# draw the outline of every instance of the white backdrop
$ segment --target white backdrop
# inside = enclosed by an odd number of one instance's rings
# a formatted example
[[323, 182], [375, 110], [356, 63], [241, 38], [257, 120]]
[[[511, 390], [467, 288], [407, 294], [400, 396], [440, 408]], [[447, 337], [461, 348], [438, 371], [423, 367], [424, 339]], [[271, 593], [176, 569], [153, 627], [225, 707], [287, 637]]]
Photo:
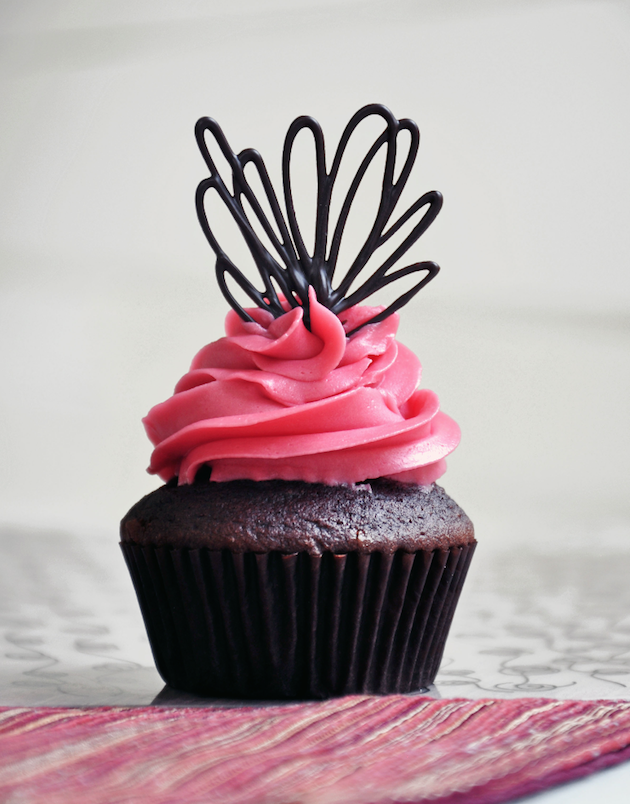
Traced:
[[3, 111], [0, 159], [0, 363], [2, 372], [0, 517], [4, 522], [115, 534], [118, 520], [135, 500], [158, 484], [143, 472], [151, 450], [139, 420], [153, 404], [166, 398], [200, 346], [221, 336], [226, 306], [213, 277], [213, 257], [196, 220], [192, 196], [205, 170], [191, 131], [200, 115], [217, 117], [235, 149], [256, 146], [277, 175], [284, 132], [294, 116], [310, 113], [321, 121], [331, 148], [351, 114], [366, 102], [383, 102], [399, 117], [413, 117], [423, 133], [415, 177], [420, 191], [440, 189], [446, 198], [443, 212], [419, 243], [421, 258], [439, 261], [443, 272], [403, 312], [400, 339], [416, 351], [424, 365], [423, 384], [439, 392], [444, 409], [461, 424], [464, 441], [450, 460], [444, 486], [469, 512], [487, 545], [529, 538], [554, 545], [595, 534], [600, 545], [629, 537], [630, 255], [630, 4], [621, 0], [389, 0], [383, 3], [360, 0], [234, 0], [88, 3], [80, 0], [0, 0], [0, 103]]

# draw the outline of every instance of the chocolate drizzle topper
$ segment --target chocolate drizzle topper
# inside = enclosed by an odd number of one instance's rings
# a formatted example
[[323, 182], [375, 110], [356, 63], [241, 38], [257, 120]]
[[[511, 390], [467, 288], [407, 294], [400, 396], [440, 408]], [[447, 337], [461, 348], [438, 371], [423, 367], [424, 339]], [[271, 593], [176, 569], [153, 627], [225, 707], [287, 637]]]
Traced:
[[[419, 147], [419, 131], [414, 121], [407, 119], [397, 120], [384, 105], [370, 104], [359, 110], [347, 124], [334, 157], [330, 172], [326, 172], [324, 137], [319, 123], [310, 116], [299, 116], [289, 127], [284, 143], [282, 163], [283, 185], [287, 217], [286, 222], [261, 156], [255, 149], [246, 149], [235, 155], [217, 121], [207, 117], [201, 118], [195, 128], [196, 140], [211, 174], [198, 185], [196, 196], [197, 213], [204, 233], [216, 255], [216, 274], [221, 289], [228, 302], [244, 321], [253, 320], [231, 293], [226, 280], [228, 274], [255, 304], [278, 317], [285, 312], [278, 294], [278, 289], [292, 307], [303, 306], [305, 325], [309, 326], [308, 286], [314, 287], [318, 301], [336, 314], [362, 301], [391, 282], [414, 273], [422, 274], [421, 279], [384, 310], [360, 326], [383, 320], [406, 303], [439, 272], [439, 265], [429, 261], [415, 263], [389, 273], [391, 269], [433, 222], [442, 205], [442, 195], [436, 191], [426, 192], [391, 225], [390, 219], [411, 172]], [[343, 233], [353, 200], [370, 165], [382, 147], [387, 147], [380, 202], [375, 221], [360, 251], [337, 286], [332, 285]], [[295, 140], [301, 129], [310, 129], [314, 139], [317, 175], [317, 208], [313, 254], [308, 252], [301, 234], [294, 207], [290, 171], [290, 161]], [[264, 290], [258, 290], [230, 259], [215, 237], [207, 217], [204, 201], [206, 193], [212, 189], [218, 194], [241, 231], [264, 285]], [[349, 187], [329, 242], [330, 204], [333, 188], [346, 147], [353, 132], [364, 119], [373, 115], [382, 117], [386, 128], [370, 147]], [[351, 286], [372, 255], [424, 208], [424, 212], [398, 247], [357, 289], [349, 293]], [[232, 171], [232, 192], [223, 180], [208, 150], [206, 132], [213, 136]], [[245, 176], [245, 167], [251, 163], [258, 174], [277, 229], [269, 221]], [[398, 179], [394, 181], [398, 135], [402, 131], [410, 132], [409, 150]], [[244, 208], [243, 199], [247, 201], [275, 252], [271, 253], [258, 236]]]

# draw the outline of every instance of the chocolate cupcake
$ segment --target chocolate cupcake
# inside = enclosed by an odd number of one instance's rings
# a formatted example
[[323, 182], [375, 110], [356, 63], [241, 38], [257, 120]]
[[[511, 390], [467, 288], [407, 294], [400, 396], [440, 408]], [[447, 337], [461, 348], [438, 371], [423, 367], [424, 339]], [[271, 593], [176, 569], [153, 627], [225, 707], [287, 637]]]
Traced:
[[440, 660], [449, 623], [475, 544], [470, 520], [439, 486], [423, 487], [381, 479], [349, 487], [276, 480], [211, 483], [202, 477], [192, 484], [167, 484], [136, 503], [121, 523], [123, 549], [134, 580], [159, 671], [172, 686], [213, 696], [303, 698], [354, 692], [404, 692], [424, 688], [432, 682]]
[[[346, 127], [329, 174], [325, 174], [324, 137], [313, 118], [297, 118], [288, 131], [283, 160], [286, 223], [258, 152], [233, 153], [217, 123], [205, 117], [197, 125], [197, 138], [211, 175], [198, 187], [197, 206], [202, 227], [217, 256], [218, 282], [232, 308], [226, 320], [226, 337], [201, 349], [170, 399], [152, 408], [144, 423], [154, 448], [149, 469], [167, 483], [135, 505], [121, 522], [122, 547], [135, 586], [159, 672], [172, 687], [205, 695], [250, 698], [309, 698], [357, 692], [407, 692], [427, 687], [435, 677], [455, 607], [475, 545], [472, 523], [435, 482], [445, 471], [445, 458], [459, 442], [459, 427], [441, 411], [435, 393], [418, 387], [421, 369], [417, 357], [395, 340], [399, 309], [439, 271], [435, 263], [417, 263], [391, 273], [390, 268], [418, 238], [440, 210], [441, 195], [427, 192], [395, 222], [389, 222], [417, 154], [418, 132], [412, 120], [396, 120], [385, 107], [373, 105], [360, 110]], [[387, 152], [379, 214], [359, 254], [335, 289], [332, 281], [343, 227], [362, 178], [381, 147]], [[318, 216], [313, 254], [304, 247], [293, 207], [289, 165], [294, 138], [305, 127], [314, 134], [318, 167]], [[382, 118], [386, 127], [367, 154], [345, 198], [329, 245], [327, 237], [331, 196], [342, 155], [356, 127], [371, 114]], [[246, 240], [265, 289], [259, 291], [231, 261], [212, 232], [203, 199], [212, 190], [225, 202]], [[420, 274], [415, 285], [387, 308], [362, 306], [361, 301], [398, 277]], [[405, 225], [411, 230], [403, 242], [361, 286], [349, 292], [370, 257]], [[232, 193], [217, 171], [204, 139], [213, 135], [232, 169]], [[259, 172], [273, 226], [244, 176], [249, 163]], [[411, 145], [394, 183], [398, 132], [409, 132]], [[243, 308], [228, 289], [230, 278], [259, 306]]]

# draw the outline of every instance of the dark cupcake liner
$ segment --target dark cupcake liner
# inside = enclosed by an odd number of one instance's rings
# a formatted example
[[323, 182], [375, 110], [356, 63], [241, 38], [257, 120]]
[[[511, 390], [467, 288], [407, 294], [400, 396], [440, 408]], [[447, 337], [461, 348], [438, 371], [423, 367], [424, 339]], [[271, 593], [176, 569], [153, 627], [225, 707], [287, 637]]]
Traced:
[[442, 657], [444, 645], [475, 544], [440, 550], [415, 552], [326, 554], [238, 553], [200, 549], [174, 549], [121, 544], [132, 577], [158, 671], [166, 683], [177, 689], [213, 697], [272, 699], [320, 698], [351, 693], [402, 693], [420, 690], [433, 682]]

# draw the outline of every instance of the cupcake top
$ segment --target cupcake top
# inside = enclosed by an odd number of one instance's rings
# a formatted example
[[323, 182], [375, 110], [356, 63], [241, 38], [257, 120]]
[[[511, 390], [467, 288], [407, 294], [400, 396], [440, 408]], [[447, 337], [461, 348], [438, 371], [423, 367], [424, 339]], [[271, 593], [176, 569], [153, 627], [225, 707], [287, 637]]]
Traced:
[[342, 485], [331, 486], [279, 480], [257, 482], [240, 480], [218, 484], [205, 482], [201, 477], [191, 484], [166, 484], [134, 504], [121, 523], [121, 541], [155, 547], [221, 550], [261, 553], [276, 551], [284, 553], [304, 552], [315, 555], [331, 552], [387, 553], [442, 549], [475, 543], [472, 521], [437, 483], [429, 487], [398, 483], [382, 479], [354, 486]]
[[[286, 221], [259, 153], [250, 149], [235, 155], [217, 123], [206, 117], [197, 123], [197, 138], [210, 173], [197, 190], [197, 209], [202, 227], [216, 255], [216, 273], [221, 289], [233, 309], [227, 315], [225, 337], [202, 348], [170, 398], [154, 407], [143, 421], [154, 447], [149, 470], [168, 482], [177, 476], [179, 484], [192, 484], [201, 467], [211, 467], [210, 481], [226, 482], [238, 479], [300, 481], [329, 485], [352, 484], [381, 477], [428, 487], [445, 472], [444, 458], [459, 444], [459, 427], [440, 410], [436, 394], [418, 387], [422, 368], [416, 356], [395, 339], [399, 310], [440, 270], [432, 261], [390, 270], [433, 221], [441, 206], [441, 195], [433, 191], [422, 196], [396, 219], [392, 217], [418, 151], [419, 134], [412, 120], [396, 120], [384, 106], [370, 105], [356, 113], [346, 128], [327, 173], [323, 133], [312, 117], [298, 118], [288, 130], [283, 157], [283, 178]], [[382, 190], [376, 218], [361, 249], [337, 285], [334, 280], [344, 228], [361, 182], [381, 149], [386, 150]], [[315, 143], [318, 201], [313, 250], [306, 249], [293, 204], [290, 163], [294, 139], [303, 128], [311, 131]], [[216, 193], [226, 205], [249, 247], [263, 289], [259, 289], [231, 260], [215, 236], [204, 201], [209, 193]], [[359, 124], [373, 115], [382, 119], [386, 127], [373, 143], [341, 201], [338, 218], [328, 239], [332, 194], [346, 148]], [[419, 274], [418, 282], [387, 307], [360, 303], [395, 279]], [[215, 139], [232, 172], [231, 190], [218, 171], [205, 139], [208, 134]], [[245, 168], [256, 171], [265, 195], [259, 201], [245, 175]], [[241, 306], [227, 283], [236, 284], [257, 306]], [[397, 153], [397, 137], [404, 131], [410, 144], [403, 160]], [[357, 278], [368, 263], [378, 265], [361, 285]], [[408, 232], [396, 249], [385, 247], [391, 237], [403, 235]]]

